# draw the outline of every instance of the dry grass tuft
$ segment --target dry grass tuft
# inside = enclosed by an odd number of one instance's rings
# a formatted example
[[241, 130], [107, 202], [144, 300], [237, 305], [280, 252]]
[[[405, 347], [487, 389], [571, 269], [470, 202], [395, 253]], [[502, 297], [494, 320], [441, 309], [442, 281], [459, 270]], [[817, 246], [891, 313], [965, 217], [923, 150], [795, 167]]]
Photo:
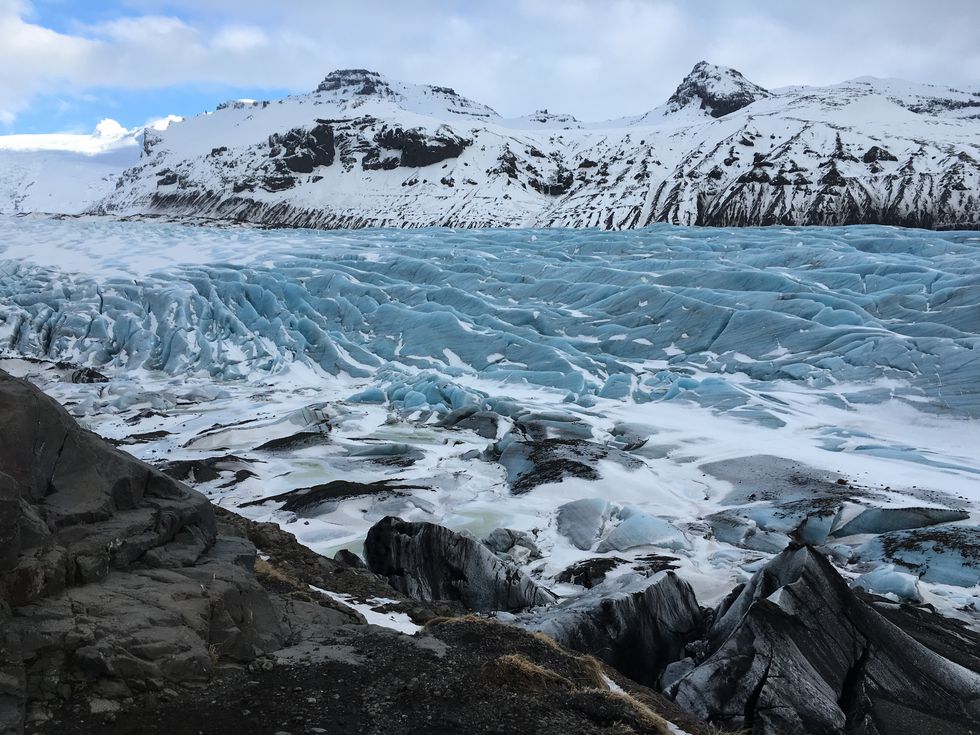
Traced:
[[257, 579], [266, 586], [270, 586], [280, 592], [287, 592], [289, 596], [308, 601], [316, 600], [310, 593], [309, 587], [287, 571], [274, 565], [267, 560], [257, 556], [253, 568]]
[[567, 651], [560, 646], [552, 637], [540, 631], [531, 631], [531, 635], [538, 640], [547, 645], [555, 650], [567, 653]]
[[671, 735], [672, 731], [668, 722], [649, 707], [626, 692], [616, 692], [605, 687], [587, 690], [588, 693], [617, 700], [628, 706], [634, 713], [639, 722], [650, 731], [659, 735]]
[[494, 663], [506, 672], [528, 684], [556, 684], [571, 690], [576, 688], [569, 680], [557, 673], [543, 667], [520, 654], [508, 654], [498, 658]]
[[494, 620], [476, 615], [477, 614], [469, 614], [457, 616], [436, 616], [425, 622], [423, 626], [426, 629], [443, 625], [463, 623], [478, 623], [492, 625], [498, 625], [502, 624]]
[[269, 561], [260, 557], [256, 557], [254, 564], [254, 571], [257, 576], [268, 578], [284, 584], [299, 584], [299, 582], [291, 575], [270, 563]]
[[592, 687], [599, 689], [608, 688], [605, 672], [605, 667], [601, 662], [591, 655], [574, 656], [582, 666], [584, 676], [584, 680]]
[[744, 729], [732, 729], [713, 723], [706, 723], [705, 728], [705, 732], [710, 733], [710, 735], [749, 735], [749, 731]]
[[[580, 654], [570, 651], [546, 634], [539, 631], [528, 631], [538, 641], [560, 655], [574, 673], [570, 679], [533, 661], [523, 654], [512, 653], [498, 657], [488, 664], [505, 674], [512, 681], [524, 686], [543, 687], [556, 685], [575, 693], [614, 699], [623, 704], [634, 714], [636, 724], [648, 732], [658, 735], [671, 735], [672, 731], [667, 720], [658, 714], [649, 706], [626, 692], [617, 692], [609, 689], [605, 665], [593, 656]], [[426, 622], [424, 627], [428, 629], [440, 626], [464, 623], [476, 623], [486, 625], [506, 625], [490, 618], [469, 614], [456, 617], [437, 617]], [[720, 731], [717, 735], [729, 735]]]
[[220, 661], [220, 652], [218, 646], [215, 644], [210, 644], [207, 648], [207, 653], [212, 669], [216, 668]]

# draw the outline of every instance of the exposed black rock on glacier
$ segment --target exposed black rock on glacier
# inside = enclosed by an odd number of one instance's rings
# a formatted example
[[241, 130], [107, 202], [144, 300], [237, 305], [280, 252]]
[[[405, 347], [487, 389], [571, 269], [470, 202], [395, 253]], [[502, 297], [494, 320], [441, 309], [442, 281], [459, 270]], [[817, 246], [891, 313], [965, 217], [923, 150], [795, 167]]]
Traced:
[[[905, 607], [853, 591], [824, 555], [810, 547], [793, 545], [777, 555], [714, 610], [701, 609], [690, 586], [669, 570], [652, 578], [635, 573], [608, 579], [571, 601], [512, 615], [498, 611], [499, 618], [551, 637], [566, 647], [593, 655], [639, 683], [662, 688], [683, 708], [720, 727], [768, 735], [788, 733], [902, 733], [910, 721], [922, 732], [970, 733], [980, 724], [980, 657], [958, 648], [976, 644], [977, 636], [946, 622], [924, 620], [922, 608]], [[389, 517], [373, 528], [366, 549], [371, 568], [387, 575], [394, 585], [414, 598], [452, 597], [473, 609], [505, 611], [513, 598], [493, 590], [493, 603], [480, 596], [460, 594], [474, 566], [494, 585], [502, 576], [470, 561], [448, 542], [466, 539], [431, 524], [408, 524]], [[400, 557], [388, 551], [397, 528], [405, 529]], [[412, 540], [424, 533], [444, 543]], [[529, 604], [526, 593], [511, 609]], [[432, 594], [433, 583], [444, 591]]]
[[692, 588], [672, 572], [666, 572], [653, 582], [641, 575], [630, 575], [607, 581], [595, 587], [588, 593], [569, 602], [518, 620], [526, 627], [546, 634], [567, 647], [593, 655], [636, 681], [656, 688], [666, 667], [686, 657], [685, 648], [704, 634], [708, 618], [698, 604]]
[[946, 733], [975, 731], [980, 719], [980, 675], [925, 647], [860, 599], [824, 556], [807, 547], [787, 549], [760, 570], [742, 590], [721, 607], [705, 638], [707, 652], [694, 668], [670, 688], [676, 702], [716, 724], [757, 733], [896, 733], [909, 731]]
[[457, 601], [476, 612], [513, 611], [554, 602], [555, 596], [538, 585], [518, 569], [501, 561], [485, 546], [475, 539], [431, 523], [411, 523], [389, 516], [375, 524], [368, 533], [364, 546], [365, 560], [372, 571], [386, 579], [391, 585], [414, 599]]

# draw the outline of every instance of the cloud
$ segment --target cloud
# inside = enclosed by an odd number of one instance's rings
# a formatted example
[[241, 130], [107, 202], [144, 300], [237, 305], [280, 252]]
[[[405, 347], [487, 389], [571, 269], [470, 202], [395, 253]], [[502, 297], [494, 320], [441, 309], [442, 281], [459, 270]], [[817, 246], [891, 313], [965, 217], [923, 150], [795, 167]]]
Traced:
[[[282, 0], [117, 0], [116, 12], [57, 24], [60, 32], [44, 26], [43, 7], [20, 0], [0, 0], [0, 120], [11, 121], [38, 94], [81, 94], [95, 88], [149, 89], [196, 83], [249, 88], [311, 89], [330, 69], [367, 66], [398, 79], [447, 85], [510, 116], [545, 107], [591, 120], [642, 112], [664, 101], [682, 77], [701, 58], [737, 68], [754, 81], [768, 87], [803, 83], [824, 84], [867, 74], [971, 86], [980, 78], [980, 48], [974, 32], [980, 25], [980, 4], [972, 0], [863, 0], [823, 0], [819, 3], [788, 3], [778, 0], [732, 3], [725, 0], [504, 0], [482, 4], [460, 0], [417, 0], [405, 4], [379, 0]], [[57, 13], [71, 13], [71, 4], [56, 3]]]
[[269, 37], [259, 28], [247, 26], [227, 26], [219, 30], [215, 35], [211, 43], [213, 48], [222, 51], [228, 51], [234, 53], [249, 53], [269, 45]]

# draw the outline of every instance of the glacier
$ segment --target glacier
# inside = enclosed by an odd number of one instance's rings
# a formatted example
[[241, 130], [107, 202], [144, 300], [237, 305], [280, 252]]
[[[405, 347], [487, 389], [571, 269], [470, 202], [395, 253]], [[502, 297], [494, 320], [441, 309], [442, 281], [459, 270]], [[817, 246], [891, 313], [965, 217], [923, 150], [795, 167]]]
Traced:
[[[878, 590], [923, 600], [975, 620], [980, 578], [980, 458], [980, 233], [923, 231], [880, 226], [716, 229], [662, 225], [622, 232], [553, 229], [309, 231], [18, 215], [0, 218], [0, 368], [36, 379], [88, 425], [150, 462], [209, 462], [216, 477], [197, 483], [214, 501], [280, 524], [322, 553], [359, 548], [368, 527], [386, 514], [437, 522], [481, 536], [504, 527], [532, 536], [543, 556], [525, 560], [525, 571], [564, 595], [577, 590], [555, 579], [568, 565], [595, 557], [612, 558], [626, 574], [653, 552], [669, 554], [705, 601], [728, 589], [793, 540], [821, 545], [845, 573]], [[405, 489], [331, 499], [297, 514], [257, 500], [334, 481], [402, 480]], [[98, 382], [71, 382], [81, 367]]]

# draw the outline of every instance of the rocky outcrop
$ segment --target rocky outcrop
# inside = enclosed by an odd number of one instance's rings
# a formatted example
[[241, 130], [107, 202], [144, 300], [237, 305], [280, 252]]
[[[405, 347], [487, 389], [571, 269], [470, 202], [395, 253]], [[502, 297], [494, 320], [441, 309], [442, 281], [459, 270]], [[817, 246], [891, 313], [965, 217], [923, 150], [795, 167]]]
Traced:
[[980, 676], [919, 643], [856, 596], [826, 558], [808, 547], [795, 547], [780, 553], [720, 609], [706, 636], [706, 656], [670, 689], [679, 704], [715, 723], [760, 734], [796, 732], [829, 733], [906, 733], [910, 725], [916, 732], [974, 732], [980, 720]]
[[325, 123], [319, 123], [310, 129], [297, 128], [282, 134], [275, 134], [269, 137], [269, 158], [280, 158], [286, 169], [295, 173], [310, 174], [319, 166], [330, 166], [335, 159], [334, 133], [332, 127]]
[[634, 680], [656, 688], [664, 671], [669, 665], [685, 657], [685, 647], [700, 638], [705, 633], [706, 619], [690, 586], [670, 571], [652, 580], [641, 575], [630, 575], [606, 581], [596, 586], [588, 593], [569, 602], [520, 619], [522, 626], [547, 634], [566, 647], [593, 655]]
[[73, 696], [115, 701], [176, 684], [208, 681], [218, 660], [248, 662], [289, 642], [297, 620], [334, 624], [360, 621], [352, 611], [300, 601], [285, 602], [270, 595], [254, 576], [255, 546], [217, 521], [209, 502], [197, 492], [112, 447], [81, 427], [56, 403], [28, 383], [0, 372], [0, 575], [0, 732], [18, 731], [25, 717], [44, 720], [50, 707]]
[[378, 94], [387, 89], [387, 85], [381, 75], [375, 72], [364, 69], [345, 69], [332, 71], [316, 88], [316, 92], [334, 92], [340, 90], [350, 90], [352, 94], [363, 96]]
[[11, 542], [5, 546], [5, 564], [0, 582], [4, 600], [19, 606], [41, 597], [60, 593], [69, 587], [96, 582], [107, 576], [112, 569], [125, 569], [149, 553], [158, 566], [172, 566], [175, 560], [192, 564], [215, 542], [216, 526], [208, 501], [196, 492], [103, 443], [98, 437], [80, 428], [63, 409], [28, 383], [0, 373], [0, 433], [4, 438], [0, 451], [0, 487], [6, 502], [6, 534]]
[[368, 533], [364, 547], [365, 560], [369, 569], [387, 580], [394, 588], [415, 599], [424, 600], [450, 600], [459, 602], [476, 612], [513, 611], [554, 602], [555, 597], [516, 568], [501, 561], [487, 548], [477, 540], [431, 523], [413, 523], [389, 516], [375, 524]]
[[691, 106], [699, 108], [716, 118], [724, 116], [743, 108], [760, 99], [771, 96], [767, 90], [749, 81], [738, 71], [700, 61], [676, 89], [668, 101], [667, 106], [668, 110], [675, 111]]
[[375, 135], [374, 142], [383, 149], [396, 150], [400, 152], [399, 166], [413, 168], [424, 167], [460, 156], [464, 149], [473, 142], [457, 135], [448, 126], [442, 126], [434, 134], [418, 129], [404, 129], [400, 127], [384, 128]]

